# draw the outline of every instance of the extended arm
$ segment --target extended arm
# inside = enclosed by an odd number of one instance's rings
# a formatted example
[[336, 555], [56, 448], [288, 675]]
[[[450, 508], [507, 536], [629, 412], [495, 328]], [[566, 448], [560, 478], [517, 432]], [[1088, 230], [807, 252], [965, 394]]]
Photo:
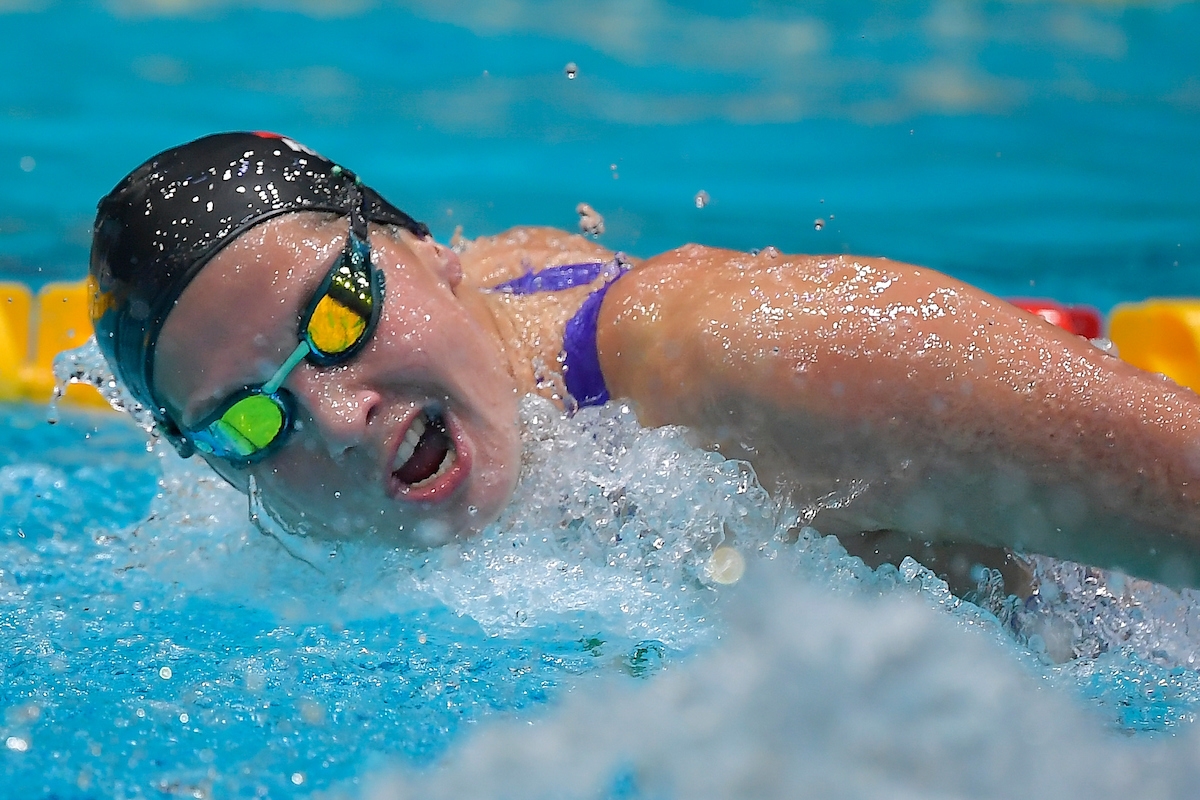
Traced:
[[876, 259], [788, 257], [769, 251], [757, 256], [690, 246], [651, 259], [611, 288], [602, 311], [599, 341], [602, 365], [614, 396], [632, 399], [644, 424], [685, 424], [722, 453], [752, 461], [766, 485], [796, 486], [811, 499], [866, 485], [857, 500], [819, 513], [813, 524], [828, 534], [892, 528], [933, 541], [975, 541], [1084, 561], [1183, 586], [1200, 582], [1200, 399], [1190, 391], [1131, 367], [1008, 303], [931, 270]]

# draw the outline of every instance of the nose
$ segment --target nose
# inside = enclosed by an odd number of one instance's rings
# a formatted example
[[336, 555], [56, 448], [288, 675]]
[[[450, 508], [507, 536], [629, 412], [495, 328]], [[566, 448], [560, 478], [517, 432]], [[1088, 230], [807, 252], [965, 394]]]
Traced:
[[381, 396], [374, 391], [344, 381], [350, 376], [315, 369], [306, 364], [288, 384], [301, 407], [307, 411], [316, 434], [331, 456], [337, 457], [366, 440], [369, 424], [381, 406]]

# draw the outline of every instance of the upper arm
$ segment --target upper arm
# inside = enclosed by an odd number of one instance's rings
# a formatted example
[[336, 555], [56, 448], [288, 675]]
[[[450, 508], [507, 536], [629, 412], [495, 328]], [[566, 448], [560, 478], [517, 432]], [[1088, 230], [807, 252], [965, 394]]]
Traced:
[[598, 338], [601, 365], [612, 396], [631, 399], [644, 424], [685, 424], [725, 454], [750, 459], [768, 487], [774, 479], [799, 482], [811, 500], [855, 481], [870, 488], [857, 501], [815, 523], [825, 532], [894, 528], [932, 540], [965, 538], [1150, 574], [1170, 548], [1200, 562], [1200, 457], [1200, 397], [1100, 352], [1088, 342], [992, 296], [934, 271], [879, 259], [748, 255], [686, 247], [648, 261], [612, 286], [602, 308]]
[[[610, 289], [602, 314], [599, 341], [602, 366], [614, 394], [635, 400], [652, 421], [698, 423], [714, 404], [733, 396], [753, 396], [785, 408], [801, 404], [809, 411], [841, 412], [845, 405], [838, 395], [851, 389], [860, 397], [903, 378], [914, 347], [925, 343], [927, 361], [939, 360], [932, 342], [960, 338], [936, 317], [958, 314], [962, 293], [981, 294], [939, 274], [880, 259], [782, 255], [769, 251], [756, 256], [690, 245], [649, 260]], [[684, 413], [688, 419], [663, 418]]]

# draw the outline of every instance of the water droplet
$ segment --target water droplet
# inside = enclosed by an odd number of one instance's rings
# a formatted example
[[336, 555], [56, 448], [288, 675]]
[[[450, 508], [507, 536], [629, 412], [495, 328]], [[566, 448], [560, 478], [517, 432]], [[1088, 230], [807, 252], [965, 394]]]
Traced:
[[335, 491], [334, 494], [335, 498], [340, 499], [341, 495], [341, 491]]
[[159, 673], [160, 678], [167, 680], [172, 678], [173, 674], [172, 669], [168, 666], [164, 666], [160, 668]]
[[605, 227], [604, 218], [589, 205], [586, 203], [579, 203], [575, 209], [580, 218], [578, 223], [581, 232], [594, 236], [598, 236], [604, 233]]
[[825, 225], [825, 220], [821, 218], [815, 219], [813, 224], [815, 230], [819, 231], [823, 229]]
[[303, 784], [305, 780], [304, 774], [300, 772], [296, 772], [291, 775], [290, 779], [293, 784], [298, 786]]
[[29, 748], [29, 742], [23, 738], [16, 736], [9, 736], [5, 742], [7, 748], [16, 752], [26, 752]]
[[469, 505], [467, 509], [468, 516], [476, 516], [478, 513], [478, 507], [473, 505]]
[[564, 73], [569, 80], [574, 80], [578, 73], [578, 68], [575, 62], [568, 62], [564, 68]]
[[714, 551], [709, 561], [709, 570], [713, 580], [721, 585], [730, 585], [738, 582], [742, 577], [745, 571], [745, 560], [739, 551], [729, 546], [721, 546]]
[[706, 207], [710, 201], [710, 195], [704, 190], [700, 190], [695, 196], [694, 200], [696, 208], [700, 209]]
[[417, 638], [420, 644], [426, 644], [428, 640], [426, 633], [420, 633]]
[[184, 724], [186, 724], [190, 721], [190, 717], [188, 713], [184, 712], [179, 714], [179, 721]]

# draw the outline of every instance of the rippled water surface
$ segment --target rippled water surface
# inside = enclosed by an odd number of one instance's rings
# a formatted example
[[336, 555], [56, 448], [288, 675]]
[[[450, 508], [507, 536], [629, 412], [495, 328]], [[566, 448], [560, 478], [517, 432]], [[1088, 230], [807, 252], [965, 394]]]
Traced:
[[[1195, 663], [1197, 598], [1056, 562], [1040, 562], [1041, 593], [1026, 605], [980, 586], [980, 607], [954, 599], [939, 580], [912, 562], [874, 572], [803, 524], [803, 515], [771, 502], [745, 466], [688, 447], [678, 429], [643, 430], [620, 405], [591, 410], [567, 421], [541, 401], [523, 407], [528, 454], [516, 504], [478, 540], [422, 554], [394, 552], [354, 540], [331, 544], [279, 540], [249, 524], [246, 499], [168, 452], [148, 453], [140, 431], [112, 416], [68, 414], [52, 427], [38, 408], [5, 407], [0, 474], [2, 511], [3, 769], [15, 796], [275, 796], [326, 790], [350, 796], [452, 795], [472, 779], [483, 796], [690, 796], [695, 759], [718, 759], [720, 783], [736, 793], [759, 781], [782, 797], [797, 780], [861, 771], [865, 752], [888, 754], [870, 793], [896, 781], [927, 789], [984, 786], [1018, 760], [1063, 786], [1060, 760], [1110, 777], [1102, 794], [1146, 780], [1179, 749], [1160, 733], [1195, 738], [1190, 725], [1200, 701]], [[716, 546], [737, 548], [749, 565], [745, 577], [733, 587], [714, 581], [709, 559]], [[458, 766], [423, 776], [410, 772], [441, 757]], [[1153, 779], [1183, 782], [1189, 758]], [[979, 750], [964, 766], [962, 735]], [[766, 758], [783, 760], [761, 775]]]
[[1193, 3], [986, 2], [949, 0], [887, 2], [739, 3], [607, 0], [567, 3], [533, 0], [305, 0], [287, 8], [267, 0], [8, 0], [0, 5], [0, 116], [0, 272], [33, 281], [83, 276], [93, 204], [126, 172], [154, 152], [217, 129], [280, 130], [345, 163], [446, 240], [458, 223], [470, 237], [518, 224], [576, 225], [576, 203], [587, 202], [605, 216], [609, 246], [646, 256], [688, 241], [746, 249], [772, 244], [787, 252], [846, 252], [889, 256], [945, 270], [999, 294], [1040, 294], [1108, 306], [1154, 294], [1200, 293], [1200, 198], [1193, 189], [1200, 181], [1200, 5]]

